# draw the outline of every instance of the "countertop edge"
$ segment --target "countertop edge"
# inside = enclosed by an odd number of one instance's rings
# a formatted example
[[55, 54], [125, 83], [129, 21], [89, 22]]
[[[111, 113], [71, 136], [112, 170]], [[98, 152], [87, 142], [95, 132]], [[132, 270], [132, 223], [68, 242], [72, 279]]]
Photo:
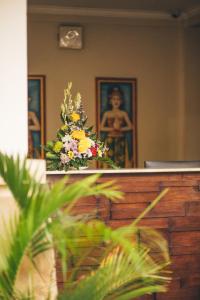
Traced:
[[194, 173], [200, 172], [200, 168], [183, 168], [155, 169], [142, 169], [137, 168], [139, 169], [123, 169], [119, 170], [97, 169], [77, 170], [63, 171], [46, 171], [46, 174], [47, 176], [52, 175], [81, 175], [100, 174], [134, 174], [153, 173], [187, 173], [196, 172]]

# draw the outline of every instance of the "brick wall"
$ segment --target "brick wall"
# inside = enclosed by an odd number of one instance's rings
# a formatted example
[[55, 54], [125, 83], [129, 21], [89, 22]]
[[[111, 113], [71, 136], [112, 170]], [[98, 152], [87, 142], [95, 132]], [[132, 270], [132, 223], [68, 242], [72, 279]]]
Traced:
[[[107, 199], [91, 197], [87, 199], [82, 199], [76, 206], [76, 212], [93, 212], [99, 218], [105, 221], [106, 224], [114, 228], [129, 224], [135, 218], [140, 214], [165, 187], [170, 187], [169, 191], [149, 214], [139, 223], [159, 230], [165, 237], [168, 241], [170, 255], [172, 260], [173, 279], [168, 292], [163, 294], [142, 297], [141, 300], [193, 300], [200, 299], [200, 172], [196, 172], [187, 173], [181, 172], [179, 173], [156, 173], [130, 174], [132, 175], [122, 174], [104, 175], [99, 179], [99, 183], [115, 179], [125, 195], [124, 199], [117, 203], [113, 203]], [[62, 177], [58, 175], [56, 176], [49, 176], [48, 179], [51, 183]], [[82, 178], [78, 175], [74, 175], [70, 177], [72, 181]], [[59, 285], [63, 284], [60, 275], [58, 281]]]

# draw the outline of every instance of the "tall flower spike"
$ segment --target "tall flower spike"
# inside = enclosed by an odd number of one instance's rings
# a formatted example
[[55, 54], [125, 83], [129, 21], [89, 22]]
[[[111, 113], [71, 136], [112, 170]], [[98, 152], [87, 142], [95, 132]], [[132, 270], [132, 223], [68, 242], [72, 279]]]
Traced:
[[72, 86], [72, 82], [69, 82], [67, 87], [68, 95], [72, 94], [71, 93]]
[[67, 102], [68, 90], [68, 85], [64, 90], [64, 104], [68, 103]]
[[78, 92], [75, 98], [75, 104], [74, 102], [75, 107], [75, 110], [78, 111], [80, 107], [81, 103], [81, 94], [79, 93]]
[[71, 91], [72, 86], [72, 82], [69, 82], [67, 85], [66, 89], [64, 89], [64, 99], [65, 113], [69, 115], [70, 114], [73, 112], [73, 103]]
[[70, 93], [68, 103], [67, 113], [70, 115], [71, 115], [74, 109], [73, 104], [72, 96]]
[[61, 113], [63, 117], [65, 114], [65, 105], [63, 104], [61, 104]]
[[84, 110], [83, 109], [83, 105], [81, 101], [79, 109], [77, 111], [80, 115], [81, 119], [83, 122], [87, 119], [87, 115], [86, 115]]
[[67, 112], [70, 116], [71, 115], [74, 109], [73, 104], [71, 89], [72, 87], [72, 82], [69, 82], [68, 85], [67, 89], [68, 103]]
[[64, 99], [62, 104], [61, 105], [61, 115], [64, 122], [66, 122], [67, 116], [67, 106], [68, 108], [67, 101], [67, 96], [68, 90], [67, 92], [68, 87], [67, 86], [64, 90]]

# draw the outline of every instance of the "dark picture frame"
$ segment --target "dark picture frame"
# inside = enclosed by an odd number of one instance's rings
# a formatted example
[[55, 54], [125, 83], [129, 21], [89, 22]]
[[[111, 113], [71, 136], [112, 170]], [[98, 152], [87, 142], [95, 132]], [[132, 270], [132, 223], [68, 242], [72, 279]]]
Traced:
[[[136, 78], [126, 78], [104, 77], [98, 77], [95, 79], [96, 85], [96, 108], [97, 114], [96, 118], [97, 124], [96, 124], [98, 136], [105, 142], [108, 148], [107, 154], [115, 163], [115, 164], [121, 168], [132, 168], [137, 167], [137, 82]], [[106, 167], [103, 163], [100, 167], [104, 168]]]
[[46, 131], [45, 124], [45, 79], [46, 79], [44, 75], [29, 75], [28, 78], [28, 158], [41, 159], [45, 158], [44, 150], [43, 146], [45, 145], [46, 138], [45, 129]]

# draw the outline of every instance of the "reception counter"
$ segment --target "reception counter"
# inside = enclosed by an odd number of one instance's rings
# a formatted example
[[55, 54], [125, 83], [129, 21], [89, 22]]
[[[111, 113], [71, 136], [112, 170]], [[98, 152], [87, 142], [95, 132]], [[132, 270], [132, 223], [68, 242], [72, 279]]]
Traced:
[[47, 172], [47, 179], [50, 184], [60, 179], [66, 174], [70, 174], [70, 181], [79, 180], [89, 175], [98, 173], [102, 174], [97, 182], [103, 182], [114, 179], [120, 188], [125, 194], [124, 199], [119, 202], [114, 203], [104, 198], [99, 198], [92, 197], [85, 199], [81, 199], [79, 203], [76, 207], [76, 211], [82, 213], [95, 211], [96, 217], [101, 219], [108, 225], [114, 228], [128, 224], [141, 213], [164, 188], [169, 188], [169, 192], [165, 195], [154, 209], [142, 220], [140, 224], [152, 227], [157, 229], [164, 235], [168, 242], [172, 263], [171, 267], [173, 279], [169, 291], [165, 294], [151, 295], [139, 298], [145, 300], [193, 300], [200, 299], [200, 168], [188, 169], [137, 169], [115, 170], [88, 170], [64, 172]]

